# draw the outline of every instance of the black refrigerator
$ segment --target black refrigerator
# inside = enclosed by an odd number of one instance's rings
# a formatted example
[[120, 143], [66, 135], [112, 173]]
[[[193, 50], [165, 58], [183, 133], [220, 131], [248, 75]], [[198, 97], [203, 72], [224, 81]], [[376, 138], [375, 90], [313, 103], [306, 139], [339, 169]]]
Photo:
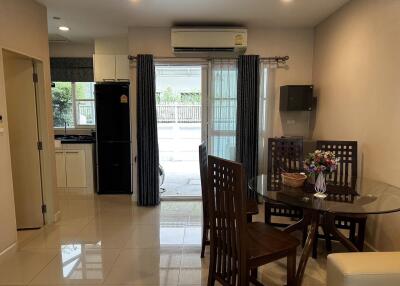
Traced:
[[97, 172], [97, 192], [100, 194], [132, 194], [131, 183], [131, 140], [129, 83], [96, 83], [95, 88], [96, 116]]

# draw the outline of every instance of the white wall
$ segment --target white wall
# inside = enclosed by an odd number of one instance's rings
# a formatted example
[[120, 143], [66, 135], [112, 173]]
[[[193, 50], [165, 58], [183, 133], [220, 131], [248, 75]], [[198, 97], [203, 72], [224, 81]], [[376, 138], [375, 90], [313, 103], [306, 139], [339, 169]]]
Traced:
[[44, 121], [47, 127], [44, 136], [44, 146], [47, 152], [43, 159], [45, 163], [46, 174], [48, 174], [44, 182], [45, 195], [46, 199], [54, 201], [52, 205], [55, 209], [49, 209], [49, 213], [53, 213], [57, 208], [57, 202], [54, 198], [52, 193], [55, 188], [54, 175], [55, 177], [54, 145], [52, 129], [52, 114], [50, 80], [49, 56], [46, 8], [32, 0], [0, 0], [0, 113], [3, 117], [5, 132], [0, 134], [0, 253], [15, 243], [16, 239], [16, 229], [11, 167], [8, 129], [7, 122], [6, 103], [4, 81], [3, 58], [3, 49], [10, 50], [40, 60], [43, 64], [45, 89], [42, 95], [46, 98], [45, 113], [47, 115]]
[[[400, 140], [399, 126], [400, 118], [400, 87], [399, 83], [400, 49], [400, 1], [394, 0], [353, 0], [325, 21], [316, 27], [315, 33], [315, 53], [313, 75], [315, 87], [319, 98], [314, 138], [346, 140], [355, 140], [359, 142], [361, 156], [363, 160], [362, 169], [364, 177], [376, 179], [400, 187], [400, 152], [398, 148]], [[400, 228], [396, 227], [400, 224], [400, 214], [373, 216], [369, 218], [367, 241], [380, 250], [400, 250]], [[398, 198], [400, 206], [400, 192]]]

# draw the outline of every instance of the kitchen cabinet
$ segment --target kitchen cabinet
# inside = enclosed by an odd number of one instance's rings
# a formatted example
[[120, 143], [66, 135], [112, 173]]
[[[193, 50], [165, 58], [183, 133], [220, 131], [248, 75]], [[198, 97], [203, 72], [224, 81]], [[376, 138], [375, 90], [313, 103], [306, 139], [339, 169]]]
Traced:
[[129, 64], [128, 55], [108, 55], [94, 54], [94, 76], [96, 82], [115, 81], [129, 81]]
[[85, 150], [65, 150], [65, 156], [66, 184], [68, 188], [87, 188], [86, 179], [86, 173], [85, 154]]
[[57, 188], [65, 188], [67, 187], [66, 176], [65, 155], [64, 151], [57, 151], [55, 152], [56, 166], [56, 182]]
[[116, 80], [119, 81], [129, 81], [130, 76], [129, 75], [129, 64], [128, 55], [116, 55]]
[[86, 190], [89, 192], [94, 192], [93, 153], [93, 144], [62, 144], [60, 148], [57, 148], [55, 153], [56, 157], [56, 164], [57, 188], [66, 190], [71, 189], [81, 189]]

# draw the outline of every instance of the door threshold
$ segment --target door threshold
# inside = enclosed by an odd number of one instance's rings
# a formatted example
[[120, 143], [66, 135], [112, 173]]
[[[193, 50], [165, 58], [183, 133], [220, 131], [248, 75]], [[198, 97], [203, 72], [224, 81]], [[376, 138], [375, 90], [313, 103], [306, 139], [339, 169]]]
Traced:
[[201, 201], [202, 199], [202, 197], [200, 196], [167, 196], [165, 197], [160, 197], [161, 201]]

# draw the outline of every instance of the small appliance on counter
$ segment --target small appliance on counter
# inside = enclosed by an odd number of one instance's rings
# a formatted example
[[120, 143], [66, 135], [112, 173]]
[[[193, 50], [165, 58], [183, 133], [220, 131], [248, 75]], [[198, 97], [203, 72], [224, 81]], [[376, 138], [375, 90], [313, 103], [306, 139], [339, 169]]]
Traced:
[[131, 144], [130, 121], [129, 83], [96, 83], [95, 88], [96, 112], [96, 140], [97, 162], [97, 192], [100, 194], [132, 194], [131, 183]]

